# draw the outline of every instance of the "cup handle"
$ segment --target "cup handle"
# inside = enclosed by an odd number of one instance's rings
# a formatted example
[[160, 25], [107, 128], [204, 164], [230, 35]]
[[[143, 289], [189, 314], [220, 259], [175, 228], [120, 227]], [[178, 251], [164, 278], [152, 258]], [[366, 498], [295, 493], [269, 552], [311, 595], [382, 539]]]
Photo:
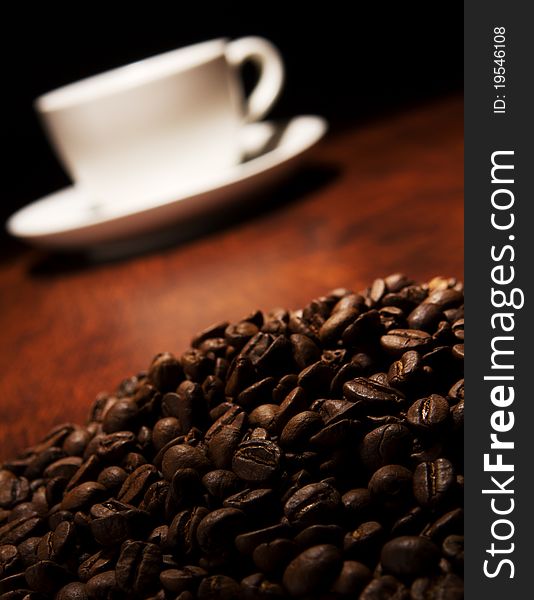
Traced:
[[259, 80], [246, 101], [245, 108], [245, 122], [251, 122], [259, 120], [266, 114], [280, 94], [284, 80], [284, 68], [281, 56], [276, 47], [264, 38], [253, 36], [248, 36], [229, 42], [226, 49], [226, 56], [229, 63], [238, 68], [246, 61], [252, 61], [259, 69]]

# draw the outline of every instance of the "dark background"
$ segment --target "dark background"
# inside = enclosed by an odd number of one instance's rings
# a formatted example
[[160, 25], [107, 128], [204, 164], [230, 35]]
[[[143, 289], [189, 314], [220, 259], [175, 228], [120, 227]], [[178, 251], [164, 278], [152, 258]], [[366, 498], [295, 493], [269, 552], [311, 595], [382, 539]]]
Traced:
[[225, 6], [197, 2], [198, 9], [184, 11], [184, 3], [149, 3], [140, 7], [124, 4], [123, 14], [110, 14], [109, 8], [99, 10], [93, 5], [76, 3], [76, 12], [54, 12], [49, 6], [40, 14], [28, 6], [4, 21], [2, 44], [4, 86], [3, 97], [3, 140], [7, 153], [3, 170], [3, 188], [0, 216], [2, 222], [18, 207], [70, 183], [49, 148], [33, 111], [32, 102], [35, 97], [56, 87], [110, 68], [184, 45], [221, 36], [262, 35], [273, 41], [281, 51], [286, 62], [287, 83], [271, 117], [282, 117], [315, 112], [328, 117], [334, 130], [462, 90], [463, 82], [463, 2], [373, 4], [352, 2], [286, 3], [232, 3]]

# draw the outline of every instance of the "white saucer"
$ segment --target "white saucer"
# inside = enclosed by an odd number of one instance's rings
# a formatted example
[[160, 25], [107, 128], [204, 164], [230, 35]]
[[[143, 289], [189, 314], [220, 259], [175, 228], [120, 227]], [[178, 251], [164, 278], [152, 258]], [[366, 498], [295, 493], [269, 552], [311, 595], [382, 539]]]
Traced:
[[145, 199], [131, 203], [112, 202], [96, 206], [81, 188], [72, 186], [47, 196], [23, 208], [9, 218], [7, 228], [10, 234], [34, 245], [58, 249], [85, 248], [146, 233], [202, 212], [224, 210], [225, 204], [273, 183], [294, 167], [303, 156], [326, 132], [327, 122], [318, 116], [299, 116], [282, 123], [263, 122], [246, 125], [242, 130], [245, 160], [234, 168], [183, 188], [170, 195]]

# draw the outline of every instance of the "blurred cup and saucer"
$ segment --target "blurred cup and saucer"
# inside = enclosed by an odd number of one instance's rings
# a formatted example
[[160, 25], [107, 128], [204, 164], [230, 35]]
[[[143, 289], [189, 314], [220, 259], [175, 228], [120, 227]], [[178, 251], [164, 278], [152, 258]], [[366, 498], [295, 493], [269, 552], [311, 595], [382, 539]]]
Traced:
[[[152, 231], [193, 214], [223, 209], [224, 204], [273, 182], [285, 174], [326, 132], [326, 122], [318, 116], [298, 116], [281, 123], [261, 121], [280, 94], [284, 81], [284, 66], [278, 50], [267, 40], [257, 37], [246, 37], [231, 41], [223, 38], [204, 42], [148, 58], [62, 87], [37, 98], [35, 106], [51, 144], [74, 184], [20, 209], [7, 221], [7, 229], [13, 235], [36, 245], [59, 249], [83, 248]], [[255, 64], [259, 73], [257, 82], [248, 97], [244, 95], [240, 71], [246, 61]]]

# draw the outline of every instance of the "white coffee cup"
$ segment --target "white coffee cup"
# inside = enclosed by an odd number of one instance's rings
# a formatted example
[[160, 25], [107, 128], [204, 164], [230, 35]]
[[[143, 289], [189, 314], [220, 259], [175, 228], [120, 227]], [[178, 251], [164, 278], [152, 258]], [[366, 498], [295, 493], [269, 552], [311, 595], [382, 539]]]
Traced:
[[[133, 201], [145, 198], [172, 195], [192, 182], [208, 178], [239, 163], [241, 156], [239, 133], [245, 122], [259, 120], [266, 114], [281, 91], [284, 77], [283, 64], [278, 50], [267, 40], [257, 37], [246, 37], [236, 40], [216, 39], [165, 53], [64, 86], [37, 98], [35, 105], [56, 153], [75, 184], [87, 190], [95, 202]], [[244, 97], [239, 69], [247, 60], [256, 63], [260, 78], [248, 98]]]

